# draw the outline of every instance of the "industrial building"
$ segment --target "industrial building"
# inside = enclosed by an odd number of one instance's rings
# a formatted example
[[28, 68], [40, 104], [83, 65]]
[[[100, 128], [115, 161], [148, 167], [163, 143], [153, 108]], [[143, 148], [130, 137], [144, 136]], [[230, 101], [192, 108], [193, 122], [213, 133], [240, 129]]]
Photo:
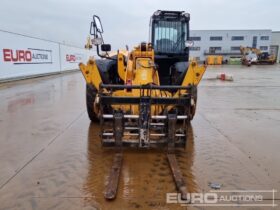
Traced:
[[271, 53], [272, 53], [276, 56], [277, 60], [278, 63], [280, 59], [280, 49], [279, 51], [280, 45], [280, 31], [274, 31], [272, 32], [271, 43]]
[[[194, 30], [190, 31], [190, 39], [194, 42], [194, 46], [190, 48], [190, 55], [197, 60], [204, 61], [208, 55], [222, 55], [224, 62], [230, 58], [235, 57], [241, 57], [240, 46], [243, 46], [257, 48], [264, 52], [274, 52], [277, 56], [278, 50], [278, 44], [272, 45], [272, 38], [276, 37], [273, 31], [269, 29], [262, 29], [258, 30]], [[279, 40], [275, 42], [275, 43], [279, 43]]]

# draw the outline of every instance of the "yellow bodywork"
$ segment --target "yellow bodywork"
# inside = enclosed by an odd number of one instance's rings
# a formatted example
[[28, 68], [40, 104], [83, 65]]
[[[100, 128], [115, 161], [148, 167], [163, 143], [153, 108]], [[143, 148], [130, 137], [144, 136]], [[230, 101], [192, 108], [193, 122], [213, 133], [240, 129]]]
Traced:
[[[154, 60], [154, 51], [149, 43], [147, 44], [146, 49], [142, 51], [140, 46], [136, 47], [133, 51], [129, 53], [126, 51], [119, 51], [117, 55], [117, 59], [118, 73], [119, 77], [123, 80], [125, 85], [146, 85], [151, 84], [156, 85], [160, 85], [159, 75]], [[95, 61], [92, 56], [87, 63], [87, 65], [79, 64], [80, 69], [82, 72], [87, 84], [91, 84], [99, 91], [99, 86], [102, 81], [98, 68]], [[189, 66], [186, 74], [181, 85], [182, 86], [197, 86], [199, 83], [206, 69], [206, 65], [199, 66], [196, 61], [192, 61]], [[167, 91], [151, 90], [150, 95], [152, 97], [180, 97], [180, 95], [186, 94], [186, 90], [179, 90], [175, 93], [171, 93]], [[113, 91], [112, 96], [133, 97], [140, 97], [140, 89], [125, 89], [121, 90]], [[114, 109], [120, 109], [124, 111], [133, 114], [138, 114], [138, 105], [112, 105]], [[151, 105], [151, 115], [156, 115], [162, 112], [164, 107], [160, 105]], [[144, 95], [148, 95], [147, 90], [145, 90]], [[168, 107], [168, 110], [172, 108], [173, 107]]]
[[98, 91], [100, 83], [102, 83], [102, 80], [97, 66], [93, 57], [92, 58], [91, 57], [85, 66], [83, 63], [80, 63], [79, 65], [80, 69], [82, 72], [87, 84], [92, 84]]

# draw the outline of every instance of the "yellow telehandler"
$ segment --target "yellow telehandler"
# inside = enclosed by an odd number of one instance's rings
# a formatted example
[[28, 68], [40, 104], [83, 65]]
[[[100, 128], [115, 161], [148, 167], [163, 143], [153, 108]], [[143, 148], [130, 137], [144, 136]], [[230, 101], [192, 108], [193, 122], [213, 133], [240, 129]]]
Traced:
[[197, 99], [197, 87], [206, 69], [206, 65], [199, 65], [194, 61], [189, 61], [189, 48], [194, 44], [189, 39], [189, 26], [190, 14], [183, 11], [167, 11], [157, 10], [150, 19], [150, 42], [138, 44], [132, 51], [120, 50], [115, 53], [110, 52], [112, 47], [108, 44], [104, 44], [103, 36], [103, 28], [99, 17], [94, 14], [89, 33], [94, 37], [86, 46], [95, 45], [97, 54], [101, 59], [90, 58], [87, 64], [79, 64], [80, 69], [86, 81], [86, 91], [87, 109], [90, 121], [100, 121], [101, 131], [101, 142], [103, 146], [115, 147], [117, 151], [105, 193], [105, 198], [113, 200], [116, 196], [119, 176], [122, 164], [122, 148], [128, 146], [142, 148], [162, 147], [167, 148], [167, 156], [177, 189], [180, 191], [182, 198], [186, 198], [187, 189], [176, 160], [174, 151], [176, 147], [185, 147], [187, 138], [187, 129], [195, 114]]

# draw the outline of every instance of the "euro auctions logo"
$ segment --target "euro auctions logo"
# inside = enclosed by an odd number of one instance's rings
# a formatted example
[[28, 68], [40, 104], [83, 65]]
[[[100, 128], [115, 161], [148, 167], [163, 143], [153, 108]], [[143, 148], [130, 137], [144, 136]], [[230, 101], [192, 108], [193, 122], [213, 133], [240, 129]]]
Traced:
[[41, 49], [28, 48], [26, 49], [10, 49], [7, 48], [3, 49], [3, 61], [6, 63], [11, 63], [16, 65], [25, 64], [52, 64], [52, 52], [51, 50]]
[[240, 207], [244, 206], [249, 207], [276, 207], [279, 205], [275, 203], [277, 190], [271, 189], [273, 190], [212, 190], [206, 193], [188, 193], [183, 196], [179, 193], [166, 193], [166, 204], [178, 204], [182, 206], [210, 207]]
[[82, 55], [80, 54], [66, 54], [66, 61], [70, 63], [78, 63], [82, 62]]

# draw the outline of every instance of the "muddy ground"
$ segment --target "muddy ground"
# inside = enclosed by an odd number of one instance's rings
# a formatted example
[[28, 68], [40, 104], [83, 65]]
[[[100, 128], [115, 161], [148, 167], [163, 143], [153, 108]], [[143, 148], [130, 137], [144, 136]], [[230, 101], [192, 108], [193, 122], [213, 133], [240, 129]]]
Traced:
[[[98, 124], [91, 124], [87, 116], [85, 102], [85, 85], [82, 76], [78, 71], [74, 73], [9, 83], [0, 86], [0, 210], [13, 209], [65, 209], [69, 210], [78, 209], [186, 209], [178, 204], [166, 204], [166, 192], [176, 192], [164, 151], [141, 151], [129, 150], [124, 152], [124, 160], [117, 198], [114, 202], [109, 202], [103, 199], [103, 191], [113, 159], [114, 151], [101, 148], [98, 136], [99, 130]], [[243, 67], [226, 65], [222, 67], [209, 67], [199, 88], [197, 113], [189, 131], [189, 137], [186, 149], [177, 153], [178, 161], [188, 187], [189, 192], [208, 192], [212, 189], [208, 186], [210, 182], [222, 184], [221, 190], [280, 190], [280, 65]], [[221, 72], [225, 72], [233, 75], [235, 81], [229, 82], [211, 79]], [[190, 209], [236, 209], [235, 207], [186, 207]], [[272, 193], [265, 193], [263, 203], [272, 204]], [[266, 206], [261, 207], [241, 207], [237, 209], [272, 209]], [[274, 197], [280, 198], [278, 191]], [[274, 201], [279, 205], [279, 200]]]

